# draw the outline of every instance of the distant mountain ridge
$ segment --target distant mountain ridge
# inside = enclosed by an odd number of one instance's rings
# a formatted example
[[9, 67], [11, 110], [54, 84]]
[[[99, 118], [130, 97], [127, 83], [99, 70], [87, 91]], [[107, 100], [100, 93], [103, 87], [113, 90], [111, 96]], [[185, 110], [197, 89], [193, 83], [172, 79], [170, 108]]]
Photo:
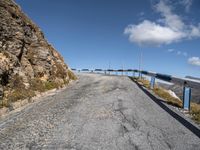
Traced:
[[[163, 83], [157, 82], [158, 86], [159, 86], [165, 89], [173, 91], [180, 99], [183, 99], [183, 86], [177, 85], [178, 84], [171, 85]], [[197, 103], [199, 103], [200, 105], [200, 88], [192, 88], [192, 97], [191, 101]]]
[[199, 80], [200, 82], [200, 78], [196, 77], [188, 76], [184, 77], [190, 79]]

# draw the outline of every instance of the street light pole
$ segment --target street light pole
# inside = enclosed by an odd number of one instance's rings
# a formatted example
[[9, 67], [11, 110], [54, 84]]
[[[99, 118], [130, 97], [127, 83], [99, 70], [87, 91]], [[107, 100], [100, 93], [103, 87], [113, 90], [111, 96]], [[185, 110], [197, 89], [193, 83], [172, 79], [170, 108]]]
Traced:
[[109, 63], [109, 69], [108, 67], [109, 71], [109, 76], [110, 74], [110, 60]]
[[140, 50], [139, 65], [139, 78], [143, 77], [142, 76], [141, 72], [142, 70], [142, 50]]
[[122, 77], [123, 75], [124, 65], [122, 61]]

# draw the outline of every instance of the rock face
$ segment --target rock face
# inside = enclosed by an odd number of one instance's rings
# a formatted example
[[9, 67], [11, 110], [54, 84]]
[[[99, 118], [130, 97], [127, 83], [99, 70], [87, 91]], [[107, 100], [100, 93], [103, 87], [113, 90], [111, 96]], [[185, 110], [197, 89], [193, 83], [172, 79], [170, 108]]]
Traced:
[[[75, 79], [74, 75], [65, 63], [61, 55], [45, 40], [44, 35], [40, 29], [23, 13], [18, 5], [12, 0], [0, 0], [0, 99], [4, 93], [7, 98], [11, 93], [16, 92], [15, 88], [28, 89], [32, 88], [34, 84], [35, 86], [40, 84], [48, 89], [52, 88], [56, 85], [59, 86], [65, 83], [68, 83], [70, 79]], [[1, 91], [4, 89], [4, 92]]]

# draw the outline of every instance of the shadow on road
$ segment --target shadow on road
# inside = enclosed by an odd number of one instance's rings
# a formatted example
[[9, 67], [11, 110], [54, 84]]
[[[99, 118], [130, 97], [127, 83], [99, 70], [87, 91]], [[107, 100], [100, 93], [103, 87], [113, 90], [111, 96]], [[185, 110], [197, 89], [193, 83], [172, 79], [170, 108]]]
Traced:
[[147, 90], [145, 89], [139, 84], [131, 79], [132, 81], [136, 83], [139, 88], [147, 95], [158, 105], [164, 110], [168, 113], [174, 118], [178, 121], [184, 126], [188, 129], [194, 134], [198, 137], [200, 138], [200, 130], [195, 126], [188, 121], [186, 120], [182, 117], [176, 113], [166, 106], [163, 102], [163, 100], [157, 98], [153, 95]]

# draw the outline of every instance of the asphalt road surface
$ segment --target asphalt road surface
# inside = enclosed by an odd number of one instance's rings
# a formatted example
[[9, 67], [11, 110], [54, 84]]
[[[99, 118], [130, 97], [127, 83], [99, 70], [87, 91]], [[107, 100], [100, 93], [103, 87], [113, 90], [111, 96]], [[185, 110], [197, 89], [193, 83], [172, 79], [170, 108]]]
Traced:
[[30, 105], [18, 112], [13, 113], [5, 117], [0, 119], [0, 149], [50, 149], [83, 150], [166, 150], [170, 149], [179, 150], [200, 150], [200, 137], [199, 128], [193, 124], [180, 113], [174, 109], [160, 101], [148, 96], [137, 84], [133, 82], [127, 77], [107, 76], [91, 74], [78, 74], [79, 80], [69, 86], [64, 90], [44, 98], [40, 101]]

